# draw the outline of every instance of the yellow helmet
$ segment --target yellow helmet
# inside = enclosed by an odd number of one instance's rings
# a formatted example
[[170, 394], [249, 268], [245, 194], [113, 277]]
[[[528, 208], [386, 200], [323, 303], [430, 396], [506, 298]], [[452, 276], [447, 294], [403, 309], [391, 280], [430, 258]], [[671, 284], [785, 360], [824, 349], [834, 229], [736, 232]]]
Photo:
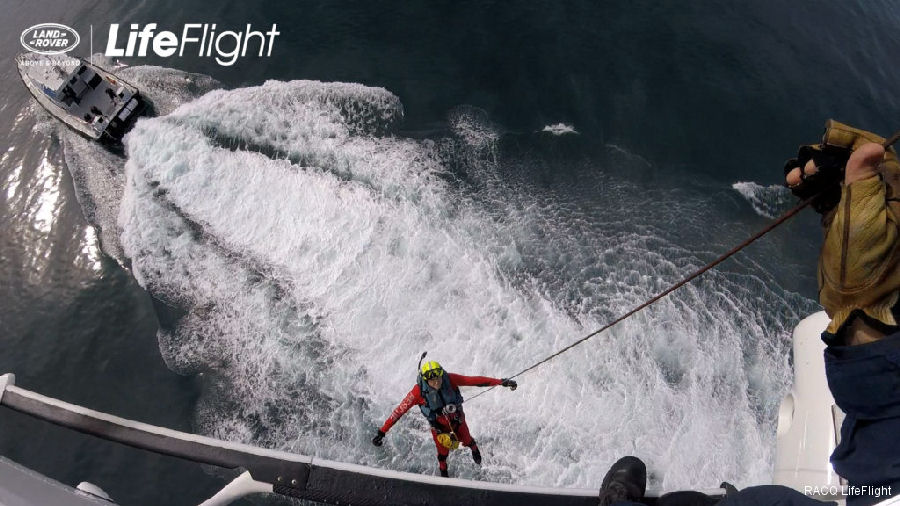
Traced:
[[434, 378], [438, 378], [443, 376], [444, 372], [442, 368], [438, 362], [434, 361], [430, 361], [422, 365], [420, 372], [423, 379], [428, 380]]
[[459, 448], [460, 443], [454, 434], [441, 433], [437, 435], [437, 439], [440, 444], [445, 447], [451, 450], [454, 450]]

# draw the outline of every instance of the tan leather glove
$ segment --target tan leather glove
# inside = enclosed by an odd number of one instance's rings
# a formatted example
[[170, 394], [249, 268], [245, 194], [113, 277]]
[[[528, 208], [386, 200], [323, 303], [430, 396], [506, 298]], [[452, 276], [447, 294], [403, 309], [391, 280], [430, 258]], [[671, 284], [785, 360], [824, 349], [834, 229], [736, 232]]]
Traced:
[[[832, 319], [826, 331], [835, 334], [854, 310], [860, 310], [873, 320], [887, 326], [898, 325], [891, 309], [897, 303], [900, 286], [900, 246], [898, 224], [900, 220], [900, 203], [893, 201], [893, 195], [900, 195], [900, 164], [893, 149], [887, 149], [878, 170], [879, 177], [871, 177], [840, 186], [840, 198], [832, 212], [824, 219], [825, 237], [819, 261], [818, 276], [820, 302]], [[867, 143], [883, 143], [885, 138], [829, 119], [822, 144], [823, 149], [848, 150], [852, 152]]]

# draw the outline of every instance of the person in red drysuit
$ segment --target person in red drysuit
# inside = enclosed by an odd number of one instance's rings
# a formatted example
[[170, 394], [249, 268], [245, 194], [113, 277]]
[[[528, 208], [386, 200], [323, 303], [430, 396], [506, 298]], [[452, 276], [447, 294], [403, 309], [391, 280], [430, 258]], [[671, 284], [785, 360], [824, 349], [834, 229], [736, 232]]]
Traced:
[[386, 433], [412, 407], [418, 405], [430, 424], [432, 434], [437, 450], [437, 457], [441, 476], [449, 477], [446, 459], [451, 448], [456, 448], [460, 443], [471, 449], [473, 461], [480, 465], [481, 455], [476, 443], [470, 434], [462, 408], [463, 398], [459, 390], [459, 386], [477, 386], [484, 387], [501, 385], [515, 391], [517, 384], [513, 379], [499, 379], [481, 376], [467, 376], [445, 372], [437, 362], [432, 361], [424, 364], [421, 368], [417, 383], [388, 417], [373, 439], [374, 446], [381, 446]]

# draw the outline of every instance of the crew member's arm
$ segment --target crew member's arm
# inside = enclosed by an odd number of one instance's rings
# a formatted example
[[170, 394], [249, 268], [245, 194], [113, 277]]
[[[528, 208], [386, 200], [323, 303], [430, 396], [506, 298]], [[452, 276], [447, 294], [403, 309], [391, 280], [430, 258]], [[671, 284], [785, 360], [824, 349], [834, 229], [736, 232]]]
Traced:
[[883, 338], [884, 331], [870, 325], [865, 318], [850, 318], [851, 311], [862, 309], [865, 315], [886, 324], [893, 324], [890, 307], [897, 301], [896, 282], [892, 283], [887, 275], [873, 276], [872, 272], [887, 271], [896, 268], [897, 218], [887, 206], [886, 183], [878, 176], [878, 168], [885, 158], [885, 150], [879, 143], [869, 143], [858, 148], [851, 155], [846, 165], [844, 184], [834, 219], [826, 231], [819, 268], [820, 300], [833, 320], [826, 331], [836, 335], [842, 331], [835, 323], [851, 322], [843, 330], [843, 344], [864, 344]]
[[380, 430], [383, 433], [387, 433], [394, 424], [408, 411], [414, 406], [422, 404], [425, 402], [420, 390], [419, 385], [415, 385], [408, 393], [397, 407], [393, 410], [391, 414], [386, 420]]
[[412, 388], [397, 407], [392, 411], [391, 415], [387, 418], [382, 427], [378, 430], [376, 435], [372, 441], [375, 446], [381, 446], [384, 438], [387, 432], [393, 425], [399, 419], [410, 409], [414, 406], [425, 403], [418, 384]]
[[452, 385], [456, 387], [463, 386], [476, 386], [480, 387], [497, 386], [497, 385], [508, 387], [514, 391], [517, 386], [516, 381], [509, 379], [500, 379], [482, 376], [468, 376], [451, 373], [449, 373], [449, 378]]

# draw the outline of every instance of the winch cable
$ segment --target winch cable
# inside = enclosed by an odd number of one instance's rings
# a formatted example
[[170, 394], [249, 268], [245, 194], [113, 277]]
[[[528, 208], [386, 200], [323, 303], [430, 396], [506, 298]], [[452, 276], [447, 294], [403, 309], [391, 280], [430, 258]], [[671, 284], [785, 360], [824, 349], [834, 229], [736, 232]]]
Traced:
[[[710, 263], [700, 268], [683, 279], [599, 329], [583, 337], [508, 378], [512, 379], [522, 375], [532, 370], [603, 332], [668, 295], [724, 261], [754, 242], [800, 212], [826, 191], [827, 188], [803, 201], [793, 208], [785, 212], [769, 225], [719, 257]], [[900, 139], [900, 130], [882, 143], [883, 148], [887, 149]], [[496, 388], [496, 386], [492, 386], [470, 397], [470, 401]]]
[[[708, 271], [751, 244], [795, 215], [812, 203], [823, 192], [821, 192], [801, 202], [801, 203], [784, 213], [769, 225], [716, 259], [695, 271], [680, 281], [666, 289], [597, 330], [583, 337], [532, 365], [509, 377], [511, 379], [522, 375], [530, 371], [607, 330], [654, 303]], [[469, 398], [469, 401], [497, 387], [493, 386]]]

